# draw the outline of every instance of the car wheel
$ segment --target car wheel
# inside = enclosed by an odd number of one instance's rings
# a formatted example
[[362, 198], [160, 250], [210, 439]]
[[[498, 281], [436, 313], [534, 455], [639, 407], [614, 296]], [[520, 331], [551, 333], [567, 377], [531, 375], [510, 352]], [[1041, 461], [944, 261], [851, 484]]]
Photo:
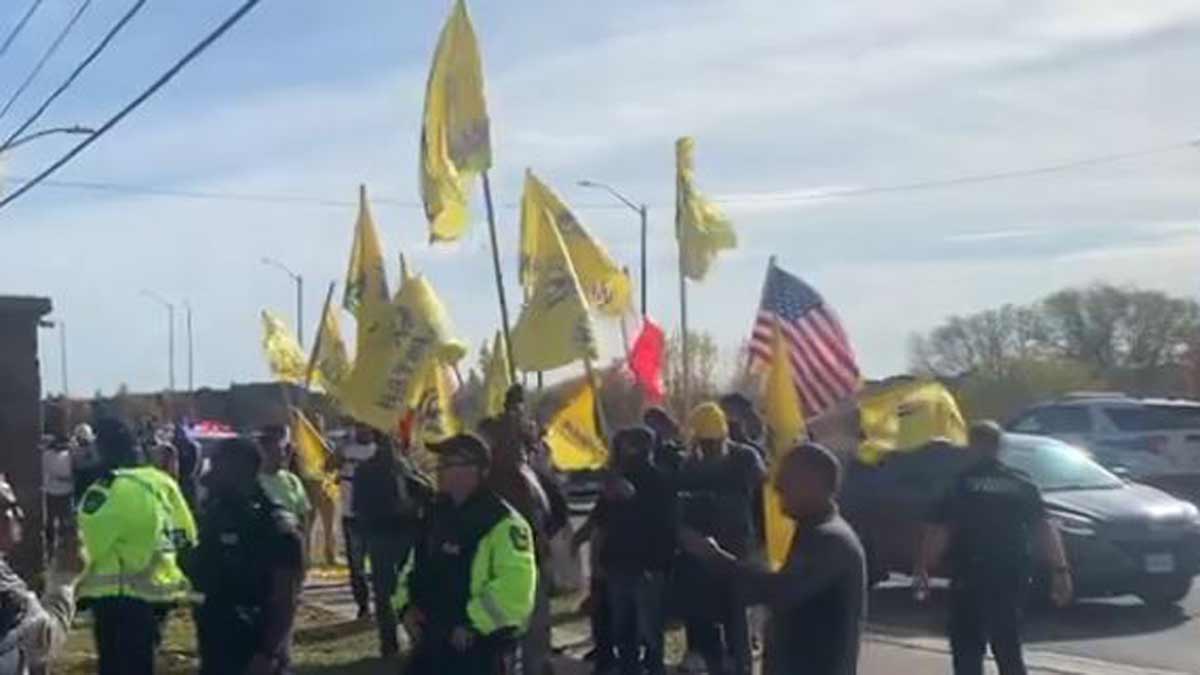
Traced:
[[1192, 578], [1185, 576], [1175, 576], [1157, 582], [1147, 586], [1137, 593], [1138, 597], [1147, 605], [1154, 608], [1169, 608], [1175, 606], [1188, 596], [1192, 587]]

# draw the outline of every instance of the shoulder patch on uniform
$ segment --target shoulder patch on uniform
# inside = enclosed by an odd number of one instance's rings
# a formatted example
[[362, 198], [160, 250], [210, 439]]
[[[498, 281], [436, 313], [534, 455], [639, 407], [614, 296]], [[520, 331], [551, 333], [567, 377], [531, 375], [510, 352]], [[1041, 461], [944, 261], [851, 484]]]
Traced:
[[520, 552], [526, 552], [530, 550], [530, 536], [528, 530], [518, 525], [510, 525], [509, 534], [514, 549]]
[[90, 490], [85, 493], [80, 509], [82, 513], [89, 515], [93, 514], [103, 506], [107, 500], [107, 494], [99, 490]]

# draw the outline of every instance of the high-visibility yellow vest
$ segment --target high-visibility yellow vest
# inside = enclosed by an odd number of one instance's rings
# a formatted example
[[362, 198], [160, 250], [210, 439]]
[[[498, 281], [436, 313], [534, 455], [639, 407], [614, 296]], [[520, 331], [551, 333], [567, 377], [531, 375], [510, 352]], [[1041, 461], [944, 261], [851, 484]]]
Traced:
[[[117, 470], [94, 483], [85, 493], [80, 505], [78, 518], [82, 541], [89, 562], [77, 586], [77, 595], [82, 598], [131, 597], [155, 603], [167, 603], [186, 600], [191, 586], [177, 565], [176, 554], [179, 545], [189, 538], [195, 542], [195, 525], [172, 478], [154, 468], [138, 467]], [[179, 510], [177, 504], [184, 504], [185, 516]]]

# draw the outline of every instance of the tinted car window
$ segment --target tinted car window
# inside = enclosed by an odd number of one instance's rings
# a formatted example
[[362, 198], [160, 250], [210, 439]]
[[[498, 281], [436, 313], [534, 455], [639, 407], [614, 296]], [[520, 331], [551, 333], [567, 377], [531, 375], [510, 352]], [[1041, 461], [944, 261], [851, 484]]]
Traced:
[[1040, 410], [1036, 412], [1038, 423], [1041, 431], [1049, 433], [1087, 433], [1091, 431], [1091, 423], [1089, 413], [1086, 408], [1077, 406], [1051, 406]]
[[1176, 430], [1189, 429], [1200, 429], [1200, 406], [1184, 405], [1152, 405], [1148, 407], [1153, 413], [1156, 423], [1161, 425], [1155, 428]]
[[1104, 414], [1119, 431], [1133, 432], [1146, 431], [1164, 428], [1160, 425], [1163, 420], [1155, 419], [1161, 417], [1165, 419], [1167, 415], [1157, 415], [1149, 407], [1139, 406], [1122, 406], [1118, 407], [1104, 407]]
[[1113, 488], [1123, 486], [1122, 481], [1096, 463], [1084, 451], [1052, 439], [1040, 438], [1029, 438], [1015, 439], [1008, 437], [1004, 441], [1000, 459], [1006, 465], [1026, 475], [1040, 490], [1091, 489]]

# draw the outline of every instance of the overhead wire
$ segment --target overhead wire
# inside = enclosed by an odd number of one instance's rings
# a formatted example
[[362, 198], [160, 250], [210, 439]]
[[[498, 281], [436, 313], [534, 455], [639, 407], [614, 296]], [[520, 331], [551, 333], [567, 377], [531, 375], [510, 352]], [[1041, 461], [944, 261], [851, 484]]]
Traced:
[[181, 58], [148, 87], [90, 135], [37, 175], [0, 200], [0, 209], [10, 204], [59, 170], [90, 145], [103, 136], [169, 82], [185, 67], [231, 28], [239, 23], [261, 0], [247, 0], [204, 38], [195, 45]]
[[[787, 204], [867, 196], [879, 194], [935, 189], [1063, 172], [1084, 167], [1111, 163], [1190, 148], [1200, 148], [1200, 138], [1130, 151], [1094, 156], [1030, 168], [997, 171], [895, 184], [805, 192], [748, 194], [724, 197], [716, 196], [713, 201], [727, 205]], [[57, 181], [45, 181], [46, 187], [218, 201], [309, 204], [328, 207], [351, 207], [357, 205], [355, 201], [307, 195], [272, 193], [252, 193], [177, 189], [109, 182], [81, 180]], [[422, 208], [418, 201], [385, 196], [373, 198], [373, 203], [409, 208]], [[580, 209], [621, 210], [627, 208], [620, 204], [601, 203], [593, 204], [574, 204]], [[20, 183], [25, 177], [13, 176], [9, 179]], [[667, 203], [651, 204], [651, 208], [663, 208]], [[516, 204], [503, 204], [507, 208], [516, 208]]]
[[5, 38], [2, 44], [0, 44], [0, 58], [6, 53], [15, 40], [21, 33], [24, 29], [33, 15], [42, 4], [43, 0], [34, 0], [21, 18]]
[[70, 87], [81, 73], [106, 49], [113, 40], [144, 6], [147, 0], [137, 0], [112, 27], [70, 74], [45, 100], [34, 113], [30, 116], [0, 144], [0, 152], [8, 148], [12, 142], [37, 121], [54, 102], [61, 95]]
[[13, 93], [0, 111], [0, 118], [3, 118], [40, 73], [42, 69], [49, 60], [57, 51], [66, 38], [72, 31], [84, 13], [91, 4], [93, 0], [83, 0], [67, 23], [47, 49], [32, 70], [21, 84]]

